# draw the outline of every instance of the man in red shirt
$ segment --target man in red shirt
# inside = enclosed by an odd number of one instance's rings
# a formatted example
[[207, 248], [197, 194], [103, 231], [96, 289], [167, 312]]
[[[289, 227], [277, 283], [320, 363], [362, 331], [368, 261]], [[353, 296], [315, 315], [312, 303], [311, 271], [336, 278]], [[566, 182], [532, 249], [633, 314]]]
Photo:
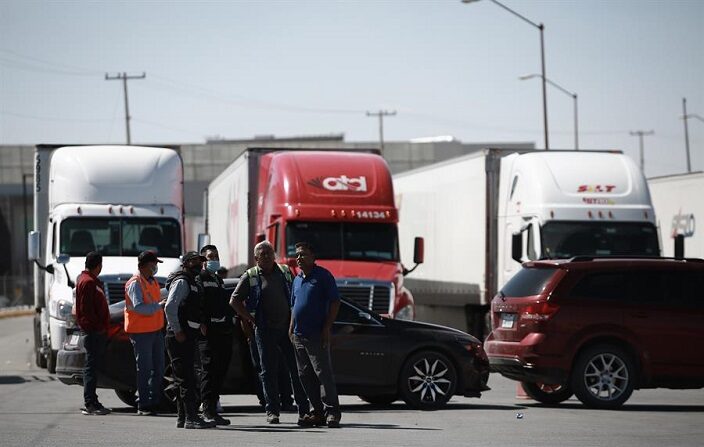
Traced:
[[102, 255], [96, 252], [90, 252], [86, 255], [85, 264], [85, 269], [78, 277], [76, 288], [76, 316], [77, 322], [83, 334], [84, 346], [86, 353], [83, 378], [84, 384], [84, 398], [85, 406], [82, 410], [83, 415], [104, 415], [110, 413], [98, 400], [96, 392], [98, 371], [102, 368], [107, 340], [107, 332], [110, 320], [107, 300], [104, 291], [104, 284], [97, 278], [102, 269]]

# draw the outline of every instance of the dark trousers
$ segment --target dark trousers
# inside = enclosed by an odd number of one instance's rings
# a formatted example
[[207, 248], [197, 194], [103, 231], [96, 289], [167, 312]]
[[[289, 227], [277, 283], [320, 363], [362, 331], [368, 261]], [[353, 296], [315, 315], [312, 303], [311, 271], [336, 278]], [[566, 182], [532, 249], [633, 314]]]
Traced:
[[177, 390], [176, 400], [177, 400], [178, 419], [196, 420], [197, 416], [196, 378], [195, 371], [195, 347], [197, 338], [197, 334], [187, 330], [186, 340], [182, 342], [177, 341], [173, 332], [168, 332], [166, 336], [166, 345], [171, 364], [174, 382]]
[[330, 357], [329, 348], [323, 348], [321, 337], [308, 337], [293, 335], [293, 343], [298, 369], [298, 373], [308, 398], [315, 412], [321, 414], [325, 412], [329, 415], [340, 416], [339, 402]]
[[[278, 380], [280, 404], [287, 407], [292, 406], [294, 402], [293, 395], [292, 382], [290, 377], [291, 371], [291, 367], [285, 362], [280, 362], [278, 370]], [[253, 335], [248, 341], [251, 359], [256, 377], [255, 383], [257, 396], [261, 405], [264, 406], [266, 405], [261, 377], [261, 365], [258, 348]], [[293, 372], [297, 375], [297, 367], [293, 367]]]
[[291, 382], [298, 411], [301, 416], [307, 414], [309, 410], [309, 403], [304, 389], [298, 376], [296, 360], [292, 345], [286, 329], [263, 328], [257, 327], [255, 331], [255, 338], [261, 362], [261, 378], [263, 385], [267, 413], [280, 414], [281, 403], [279, 396], [279, 372], [281, 359], [289, 367], [289, 381]]
[[157, 407], [161, 399], [165, 362], [164, 335], [162, 331], [154, 331], [156, 332], [138, 333], [132, 333], [128, 334], [133, 346], [137, 367], [138, 405], [139, 409], [149, 409]]
[[84, 401], [85, 405], [94, 405], [98, 403], [98, 397], [96, 393], [98, 372], [103, 368], [107, 337], [105, 333], [90, 332], [86, 332], [83, 337], [84, 347], [86, 351], [83, 380], [84, 384]]
[[232, 349], [233, 335], [218, 333], [213, 330], [209, 330], [206, 337], [201, 335], [197, 343], [202, 371], [200, 387], [202, 400], [205, 412], [215, 412], [216, 403], [219, 398], [223, 382], [225, 378], [232, 355]]

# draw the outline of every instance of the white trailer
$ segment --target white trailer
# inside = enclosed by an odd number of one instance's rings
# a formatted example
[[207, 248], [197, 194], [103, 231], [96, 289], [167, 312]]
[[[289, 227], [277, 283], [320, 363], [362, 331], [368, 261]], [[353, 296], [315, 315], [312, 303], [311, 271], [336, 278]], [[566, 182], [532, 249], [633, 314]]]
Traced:
[[144, 250], [154, 250], [163, 261], [157, 278], [162, 284], [168, 274], [178, 268], [183, 245], [183, 170], [180, 155], [172, 148], [162, 148], [131, 146], [64, 146], [38, 145], [35, 150], [34, 195], [34, 228], [28, 239], [30, 260], [35, 261], [34, 277], [35, 313], [34, 325], [36, 360], [37, 365], [55, 371], [57, 353], [65, 341], [67, 330], [75, 325], [72, 315], [76, 278], [84, 268], [85, 256], [90, 250], [103, 254], [103, 267], [100, 277], [106, 287], [106, 296], [111, 304], [124, 299], [124, 284], [137, 269], [137, 255]]
[[[399, 215], [399, 238], [403, 240], [417, 235], [425, 238], [425, 263], [420, 265], [406, 284], [414, 293], [418, 319], [454, 326], [479, 336], [485, 335], [488, 304], [500, 288], [520, 267], [521, 261], [544, 258], [563, 258], [581, 255], [659, 255], [654, 213], [645, 179], [631, 159], [617, 151], [537, 151], [519, 154], [512, 150], [488, 149], [394, 176], [394, 187]], [[409, 256], [408, 247], [402, 247], [401, 258]]]
[[664, 256], [675, 257], [674, 241], [676, 236], [680, 235], [684, 237], [684, 256], [689, 257], [704, 258], [704, 230], [697, 231], [696, 222], [704, 222], [704, 171], [686, 174], [658, 177], [649, 179], [648, 182], [658, 222], [658, 228]]

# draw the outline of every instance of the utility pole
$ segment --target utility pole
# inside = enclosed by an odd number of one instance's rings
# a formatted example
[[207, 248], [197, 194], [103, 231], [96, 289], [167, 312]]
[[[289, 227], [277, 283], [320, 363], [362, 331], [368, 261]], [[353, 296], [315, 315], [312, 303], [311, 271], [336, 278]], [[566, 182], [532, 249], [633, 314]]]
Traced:
[[644, 174], [644, 152], [643, 137], [645, 136], [654, 135], [654, 130], [646, 131], [638, 130], [640, 131], [631, 131], [630, 134], [632, 136], [639, 136], [639, 143], [640, 165], [641, 170]]
[[131, 144], [130, 123], [129, 124], [130, 119], [129, 110], [128, 99], [127, 80], [136, 79], [145, 79], [147, 74], [143, 72], [141, 75], [137, 76], [138, 75], [128, 76], [125, 72], [116, 74], [115, 76], [110, 76], [109, 74], [105, 73], [105, 80], [122, 80], [123, 82], [124, 99], [125, 107], [126, 134], [127, 136], [127, 145]]
[[688, 117], [686, 107], [686, 98], [682, 98], [683, 112], [683, 116], [685, 136], [686, 155], [687, 167], [687, 172], [691, 174], [690, 150], [689, 144], [688, 129]]
[[366, 116], [370, 117], [374, 116], [379, 118], [379, 132], [380, 148], [381, 154], [383, 157], [384, 149], [384, 145], [383, 122], [383, 118], [386, 116], [394, 116], [398, 113], [395, 111], [380, 110], [377, 112], [371, 112], [367, 111]]

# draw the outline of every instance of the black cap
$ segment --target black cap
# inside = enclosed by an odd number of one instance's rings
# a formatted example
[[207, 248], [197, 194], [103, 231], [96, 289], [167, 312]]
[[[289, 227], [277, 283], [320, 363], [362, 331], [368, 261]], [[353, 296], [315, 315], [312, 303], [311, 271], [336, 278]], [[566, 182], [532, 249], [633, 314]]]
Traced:
[[140, 266], [147, 263], [152, 262], [162, 263], [164, 261], [162, 261], [158, 259], [156, 254], [152, 251], [142, 251], [138, 256], [138, 265]]
[[195, 251], [189, 251], [182, 255], [181, 259], [182, 263], [185, 263], [189, 261], [194, 259], [198, 259], [203, 262], [207, 261], [207, 259], [206, 258]]

